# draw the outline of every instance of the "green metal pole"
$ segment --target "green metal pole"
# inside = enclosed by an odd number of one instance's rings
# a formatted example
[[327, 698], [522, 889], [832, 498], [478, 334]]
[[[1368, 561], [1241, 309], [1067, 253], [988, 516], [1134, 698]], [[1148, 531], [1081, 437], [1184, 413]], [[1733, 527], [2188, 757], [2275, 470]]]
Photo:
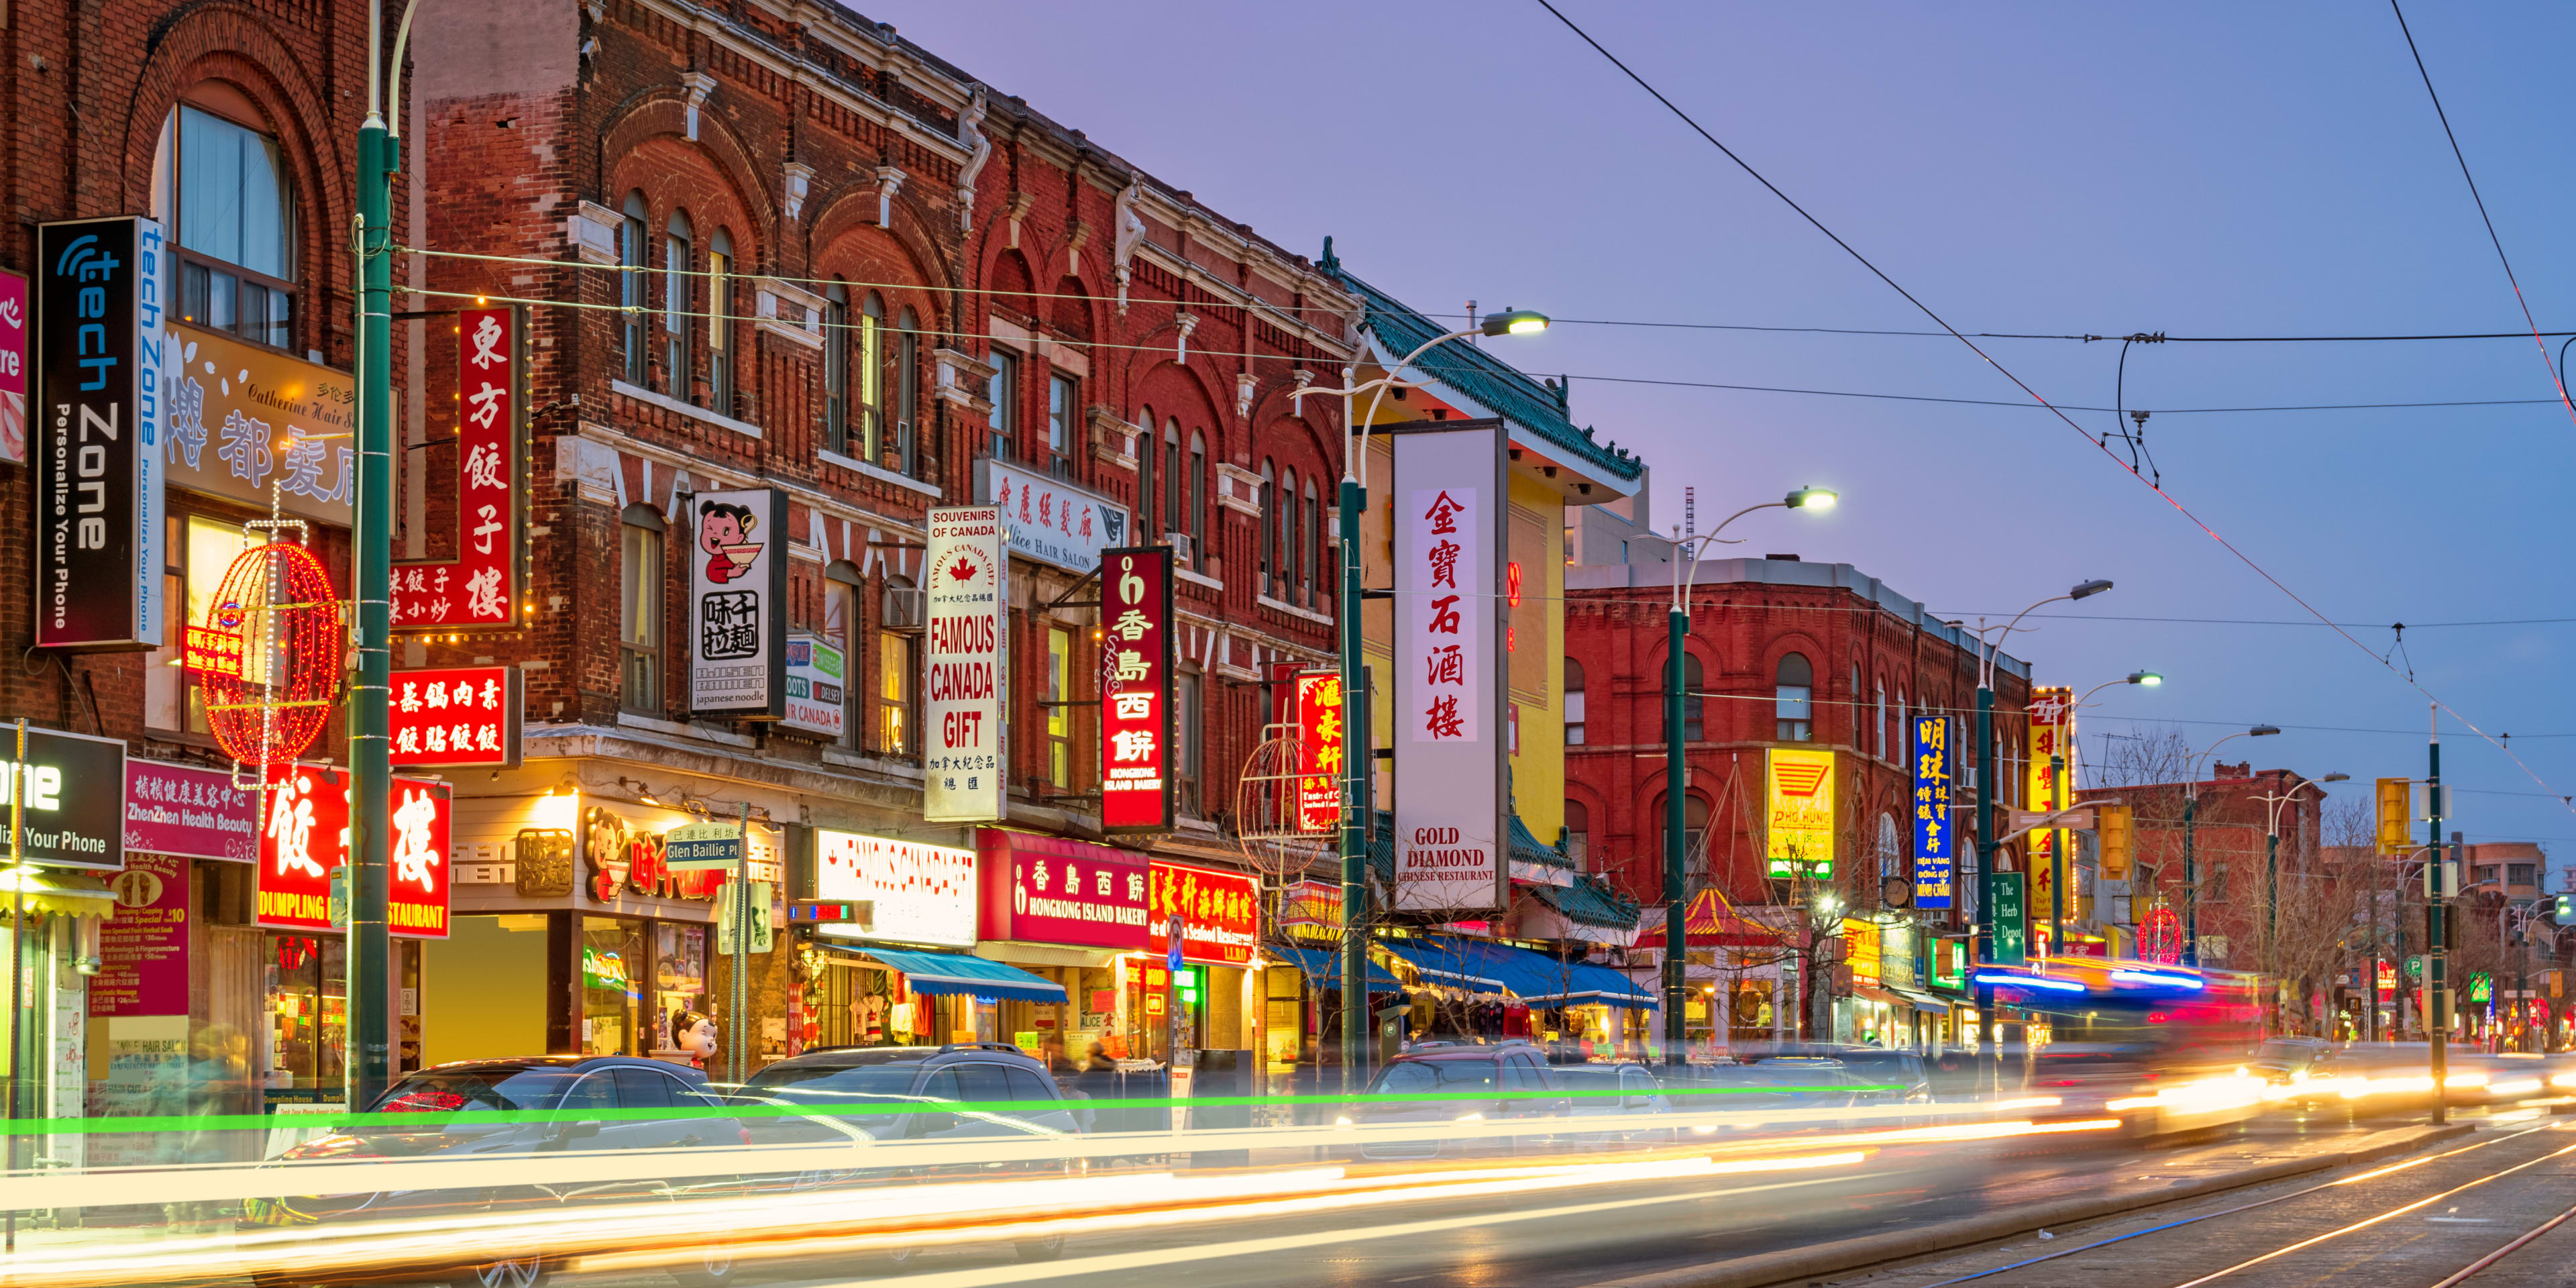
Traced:
[[[1994, 694], [1990, 682], [1981, 682], [1976, 695], [1976, 737], [1978, 751], [1976, 817], [1976, 844], [1979, 886], [1974, 956], [1977, 961], [1991, 961], [1994, 954], [1995, 853], [1994, 802], [1995, 753], [1993, 719]], [[1980, 1057], [1999, 1081], [2001, 1068], [1993, 986], [1977, 983], [1973, 990], [1978, 1012]], [[1973, 962], [1970, 969], [1972, 981], [1977, 975]]]
[[[1666, 905], [1663, 983], [1667, 1065], [1678, 1067], [1686, 1063], [1687, 1032], [1685, 1019], [1687, 947], [1684, 878], [1685, 854], [1685, 795], [1688, 781], [1683, 716], [1684, 656], [1688, 626], [1688, 607], [1677, 603], [1668, 616], [1668, 656], [1665, 670], [1664, 717], [1666, 736], [1666, 803], [1664, 825], [1664, 890]], [[1675, 559], [1684, 557], [1676, 546]]]
[[2446, 1087], [2447, 1065], [2446, 1040], [2450, 1009], [2445, 994], [2447, 971], [2445, 938], [2448, 885], [2441, 835], [2443, 801], [2440, 790], [2439, 744], [2437, 736], [2428, 746], [2429, 823], [2427, 855], [2427, 929], [2425, 1022], [2427, 1031], [2432, 1096], [2430, 1122], [2436, 1126], [2448, 1122]]
[[2281, 1028], [2277, 1011], [2281, 983], [2276, 962], [2278, 885], [2277, 880], [2277, 861], [2278, 837], [2276, 824], [2267, 831], [2266, 896], [2266, 920], [2264, 940], [2264, 969], [2267, 976], [2266, 1021], [2270, 1032], [2278, 1033]]
[[2183, 819], [2184, 823], [2185, 933], [2183, 948], [2183, 964], [2196, 967], [2199, 963], [2199, 945], [2197, 931], [2197, 877], [2195, 843], [2197, 797], [2190, 784], [2186, 784], [2186, 802]]
[[[1348, 1091], [1364, 1086], [1367, 1033], [1372, 1024], [1366, 984], [1368, 924], [1367, 835], [1372, 819], [1363, 818], [1368, 776], [1374, 772], [1373, 736], [1345, 755], [1340, 834], [1344, 926], [1341, 969], [1343, 1078]], [[1340, 485], [1337, 521], [1342, 586], [1339, 659], [1346, 731], [1351, 727], [1351, 713], [1368, 698], [1364, 681], [1360, 523], [1366, 495], [1355, 478], [1346, 474]], [[1351, 450], [1366, 451], [1364, 435]]]
[[361, 298], [357, 370], [359, 470], [352, 597], [357, 601], [359, 672], [350, 700], [352, 906], [348, 931], [347, 982], [349, 1108], [370, 1109], [391, 1083], [391, 946], [387, 920], [390, 781], [387, 702], [390, 680], [391, 517], [394, 503], [390, 372], [390, 176], [399, 166], [399, 145], [372, 106], [358, 139]]

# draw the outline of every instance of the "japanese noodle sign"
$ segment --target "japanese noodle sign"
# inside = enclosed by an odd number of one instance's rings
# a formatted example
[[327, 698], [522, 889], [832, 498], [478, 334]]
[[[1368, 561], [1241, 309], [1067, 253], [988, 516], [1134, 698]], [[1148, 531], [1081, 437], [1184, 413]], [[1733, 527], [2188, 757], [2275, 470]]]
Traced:
[[788, 505], [784, 491], [768, 488], [700, 492], [691, 508], [688, 613], [684, 623], [692, 642], [688, 702], [693, 713], [772, 721], [785, 715], [787, 662]]
[[1937, 715], [1913, 716], [1913, 814], [1915, 905], [1922, 909], [1940, 910], [1952, 907], [1956, 852], [1952, 809], [1956, 760], [1950, 717]]
[[1006, 814], [1004, 705], [1007, 696], [1006, 563], [1001, 515], [994, 506], [934, 508], [930, 513], [924, 580], [926, 610], [924, 708], [925, 822], [996, 821]]
[[521, 622], [527, 481], [525, 477], [524, 320], [514, 307], [465, 309], [458, 314], [457, 424], [453, 444], [458, 473], [449, 492], [454, 496], [453, 538], [456, 553], [451, 558], [396, 562], [391, 626], [400, 632], [509, 628]]
[[1173, 823], [1173, 778], [1170, 771], [1174, 721], [1173, 550], [1167, 546], [1105, 550], [1101, 575], [1104, 620], [1101, 645], [1102, 831], [1112, 834], [1169, 830]]
[[1499, 420], [1407, 428], [1395, 442], [1395, 593], [1396, 907], [1405, 911], [1508, 907], [1508, 865], [1502, 854], [1505, 757], [1500, 647], [1504, 623], [1503, 573], [1505, 441]]

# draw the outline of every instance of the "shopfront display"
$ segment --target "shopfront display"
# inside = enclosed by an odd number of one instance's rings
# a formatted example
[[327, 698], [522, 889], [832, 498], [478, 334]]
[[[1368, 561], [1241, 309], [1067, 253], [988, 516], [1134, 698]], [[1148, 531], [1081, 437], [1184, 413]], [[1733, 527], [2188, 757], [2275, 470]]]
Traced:
[[854, 941], [968, 947], [977, 943], [976, 855], [974, 851], [827, 829], [813, 830], [813, 890], [797, 893], [802, 897], [865, 908], [865, 917], [816, 927], [820, 935]]

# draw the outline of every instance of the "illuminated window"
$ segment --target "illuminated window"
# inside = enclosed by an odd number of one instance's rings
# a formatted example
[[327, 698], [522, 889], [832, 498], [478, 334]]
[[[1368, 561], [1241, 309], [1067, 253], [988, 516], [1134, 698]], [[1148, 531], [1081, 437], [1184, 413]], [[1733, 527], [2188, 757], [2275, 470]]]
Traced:
[[1070, 790], [1072, 783], [1072, 708], [1065, 704], [1071, 701], [1073, 634], [1068, 628], [1049, 628], [1045, 700], [1051, 704], [1045, 708], [1048, 780], [1057, 790]]
[[733, 255], [729, 235], [719, 228], [711, 237], [709, 264], [708, 317], [710, 406], [721, 415], [733, 416], [733, 387], [731, 301]]
[[673, 211], [666, 229], [664, 252], [665, 273], [663, 323], [665, 338], [665, 391], [683, 400], [694, 401], [691, 331], [693, 248], [691, 223], [684, 211]]
[[167, 542], [172, 561], [164, 569], [165, 644], [152, 653], [146, 675], [146, 721], [149, 727], [203, 734], [210, 732], [205, 716], [202, 695], [182, 664], [186, 624], [206, 622], [224, 575], [245, 546], [245, 529], [236, 523], [196, 515], [166, 519]]

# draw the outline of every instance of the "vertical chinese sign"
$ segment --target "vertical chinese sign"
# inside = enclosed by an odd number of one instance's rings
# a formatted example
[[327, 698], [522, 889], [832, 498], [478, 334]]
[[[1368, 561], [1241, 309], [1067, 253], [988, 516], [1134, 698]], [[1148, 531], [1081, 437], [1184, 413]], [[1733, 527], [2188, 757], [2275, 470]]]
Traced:
[[[349, 862], [351, 775], [328, 767], [297, 763], [271, 768], [258, 846], [257, 921], [262, 926], [312, 930], [340, 929], [333, 915], [331, 871]], [[398, 937], [444, 938], [448, 935], [451, 790], [446, 783], [396, 778], [391, 787], [388, 921], [390, 933]]]
[[1766, 876], [1777, 880], [1804, 876], [1825, 881], [1832, 879], [1835, 842], [1835, 752], [1773, 747], [1766, 754], [1766, 774], [1768, 813]]
[[504, 630], [521, 624], [525, 585], [526, 437], [524, 316], [515, 308], [470, 308], [459, 312], [456, 454], [458, 472], [453, 489], [455, 554], [452, 558], [396, 561], [391, 625], [398, 631]]
[[1913, 716], [1913, 815], [1915, 906], [1929, 911], [1952, 908], [1956, 856], [1953, 808], [1955, 768], [1951, 717], [1936, 715]]
[[1173, 551], [1167, 546], [1105, 550], [1101, 576], [1104, 622], [1101, 647], [1102, 831], [1112, 834], [1168, 831], [1173, 825], [1173, 778], [1169, 770], [1174, 721]]
[[[2071, 793], [2061, 796], [2067, 785], [2060, 780], [2070, 770], [2064, 761], [2071, 761], [2072, 689], [2064, 687], [2035, 687], [2026, 709], [2028, 751], [2026, 808], [2034, 812], [2049, 812], [2071, 801]], [[2026, 847], [2032, 902], [2042, 914], [2057, 906], [2055, 883], [2058, 853], [2065, 833], [2054, 828], [2030, 832]], [[2052, 766], [2052, 757], [2059, 758], [2062, 763]]]
[[1004, 609], [1007, 581], [1002, 520], [996, 506], [936, 507], [929, 513], [924, 592], [926, 617], [923, 699], [924, 715], [925, 822], [997, 821], [1006, 815], [1006, 739], [1002, 721], [1007, 689], [1007, 643]]
[[1342, 780], [1347, 771], [1341, 678], [1338, 672], [1319, 671], [1296, 674], [1292, 684], [1293, 715], [1298, 733], [1298, 773], [1295, 804], [1298, 831], [1306, 833], [1330, 832], [1340, 826]]
[[787, 499], [778, 488], [697, 492], [687, 529], [692, 546], [686, 557], [690, 571], [688, 610], [684, 620], [692, 641], [688, 701], [693, 714], [756, 720], [780, 719], [785, 711], [787, 622]]
[[169, 259], [158, 222], [136, 216], [44, 224], [39, 227], [36, 283], [38, 401], [34, 450], [35, 646], [76, 650], [132, 651], [163, 644], [163, 491], [159, 431]]
[[1401, 910], [1464, 910], [1508, 907], [1508, 863], [1502, 858], [1505, 762], [1501, 644], [1506, 618], [1504, 589], [1505, 443], [1500, 422], [1473, 422], [1463, 428], [1408, 426], [1395, 437], [1395, 473], [1396, 723], [1396, 907]]

